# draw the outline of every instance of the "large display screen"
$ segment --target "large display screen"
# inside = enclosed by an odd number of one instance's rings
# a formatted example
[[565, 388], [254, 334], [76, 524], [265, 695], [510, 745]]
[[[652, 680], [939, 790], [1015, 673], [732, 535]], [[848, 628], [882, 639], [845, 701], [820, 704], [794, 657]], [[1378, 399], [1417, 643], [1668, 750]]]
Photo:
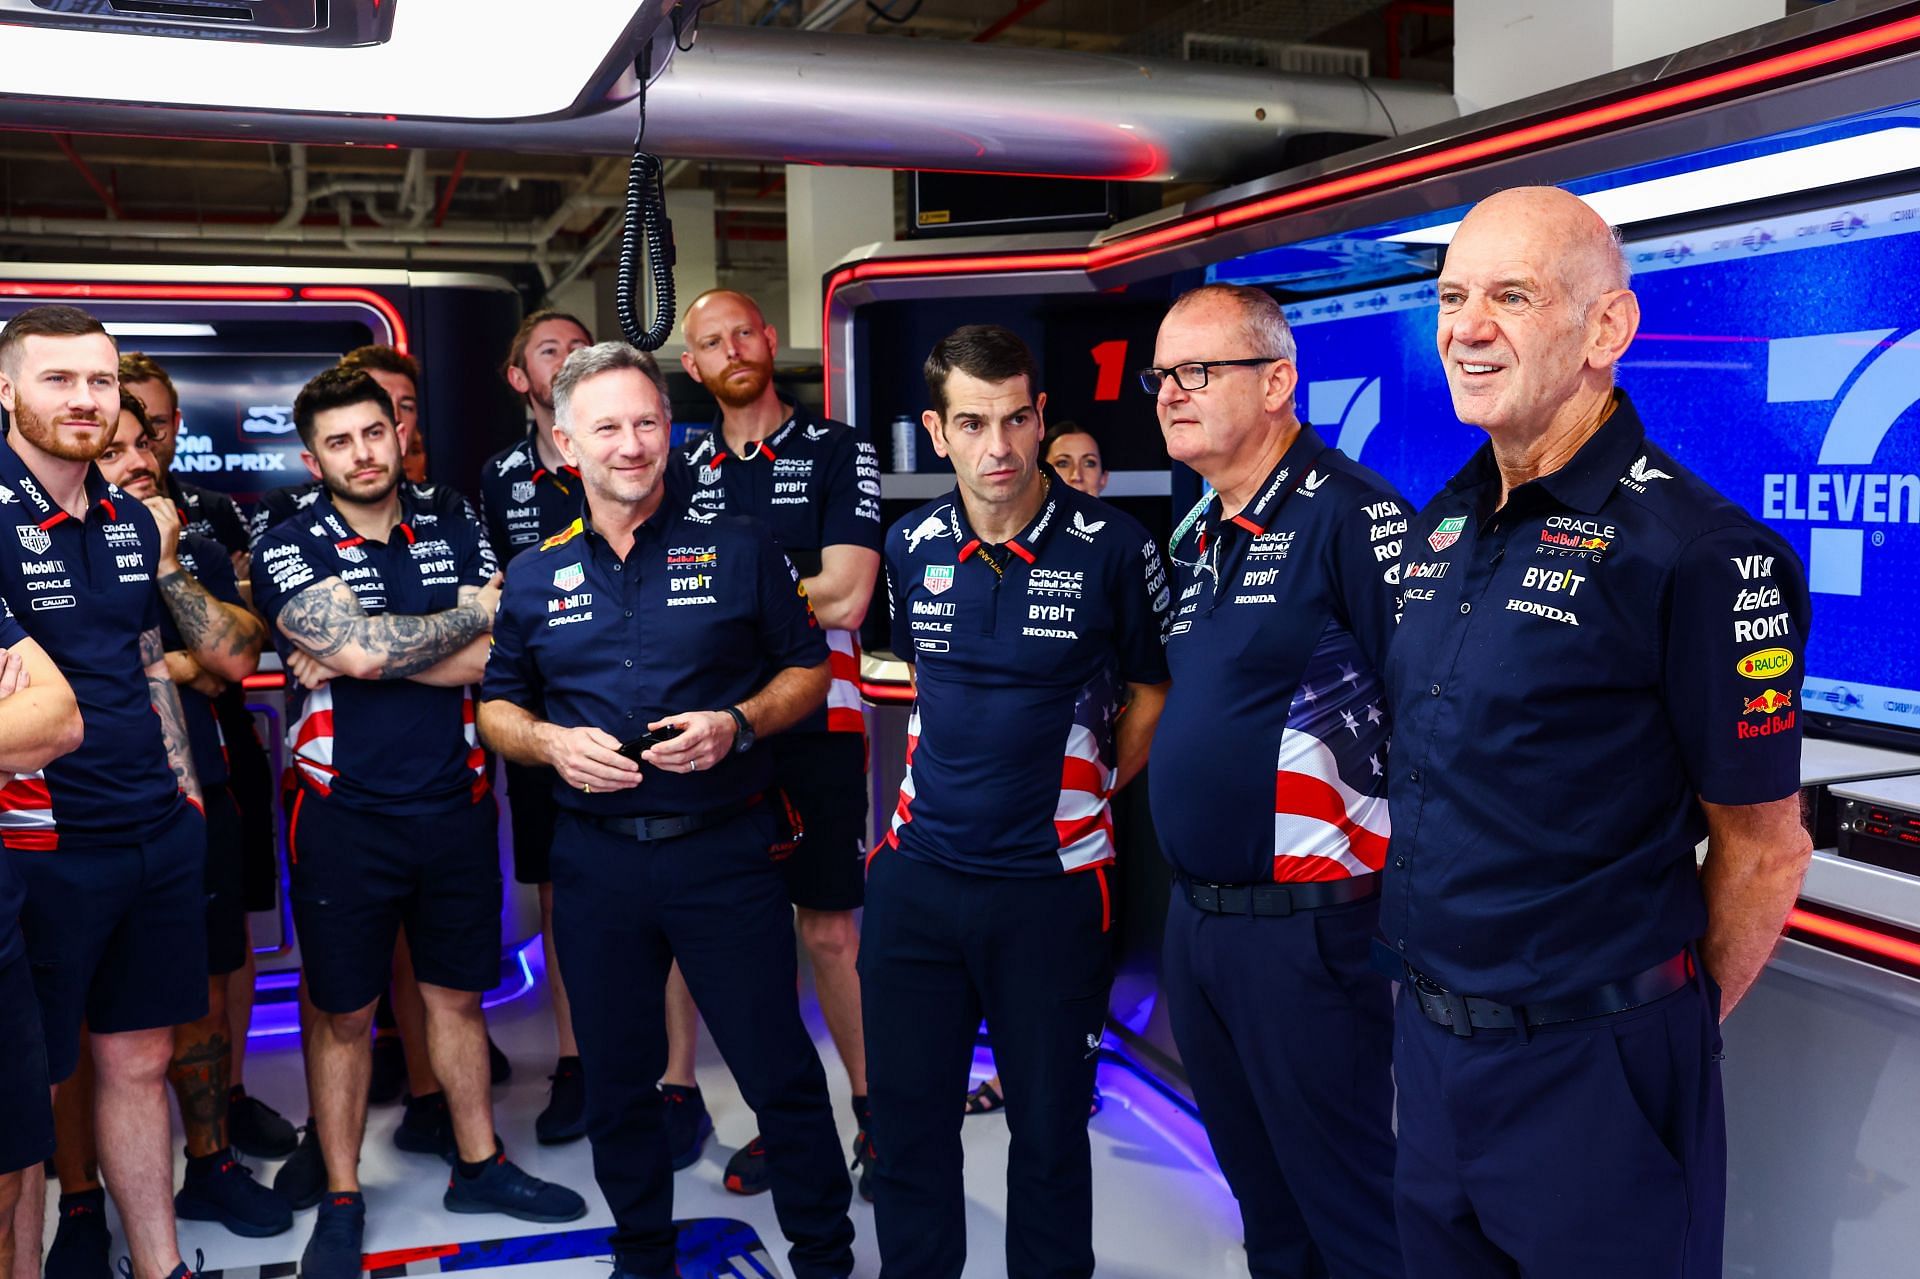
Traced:
[[[1803, 706], [1840, 721], [1920, 731], [1920, 611], [1912, 604], [1920, 547], [1920, 195], [1908, 195], [1628, 245], [1643, 313], [1642, 330], [1618, 373], [1656, 440], [1715, 487], [1781, 532], [1806, 562], [1814, 602]], [[1301, 413], [1349, 453], [1389, 477], [1416, 503], [1431, 498], [1485, 437], [1455, 421], [1434, 344], [1436, 304], [1431, 284], [1416, 283], [1350, 293], [1289, 306], [1300, 350]]]

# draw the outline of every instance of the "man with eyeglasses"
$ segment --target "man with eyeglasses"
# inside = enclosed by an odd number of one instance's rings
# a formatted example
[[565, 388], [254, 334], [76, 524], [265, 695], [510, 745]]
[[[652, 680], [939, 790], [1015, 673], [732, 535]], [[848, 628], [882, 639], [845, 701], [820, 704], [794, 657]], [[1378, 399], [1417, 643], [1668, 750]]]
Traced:
[[1173, 682], [1156, 734], [1150, 784], [1157, 834], [1175, 875], [1161, 960], [1171, 1026], [1220, 1166], [1241, 1205], [1250, 1272], [1255, 1276], [1341, 1275], [1343, 1279], [1388, 1279], [1404, 1273], [1394, 1231], [1390, 983], [1369, 969], [1389, 829], [1386, 794], [1388, 729], [1380, 670], [1396, 620], [1398, 565], [1407, 514], [1388, 483], [1334, 449], [1295, 416], [1295, 345], [1278, 302], [1259, 289], [1211, 284], [1180, 297], [1163, 322], [1143, 387], [1153, 395], [1169, 455], [1201, 473], [1210, 490], [1171, 548], [1177, 601], [1166, 649]]

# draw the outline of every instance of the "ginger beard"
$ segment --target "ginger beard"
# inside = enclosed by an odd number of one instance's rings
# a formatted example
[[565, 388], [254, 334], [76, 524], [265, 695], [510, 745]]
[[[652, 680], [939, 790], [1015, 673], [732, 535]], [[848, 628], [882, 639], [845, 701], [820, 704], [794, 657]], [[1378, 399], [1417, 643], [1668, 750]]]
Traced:
[[[110, 425], [94, 413], [77, 414], [69, 407], [63, 407], [53, 416], [43, 417], [30, 406], [25, 395], [18, 395], [12, 416], [16, 427], [25, 439], [43, 452], [62, 461], [87, 463], [95, 461], [106, 448], [111, 437]], [[77, 430], [68, 423], [89, 422], [93, 428]]]

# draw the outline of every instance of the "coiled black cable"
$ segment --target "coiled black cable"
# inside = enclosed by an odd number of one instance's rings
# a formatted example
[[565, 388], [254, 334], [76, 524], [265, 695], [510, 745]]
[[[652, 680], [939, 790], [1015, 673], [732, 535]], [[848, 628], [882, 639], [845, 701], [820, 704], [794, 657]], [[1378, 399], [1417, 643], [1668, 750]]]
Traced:
[[[616, 314], [622, 333], [630, 343], [647, 352], [659, 349], [670, 337], [674, 322], [676, 303], [672, 270], [675, 258], [671, 224], [667, 214], [664, 187], [664, 167], [659, 158], [642, 149], [646, 122], [645, 80], [647, 60], [644, 54], [640, 62], [639, 117], [624, 204], [624, 216], [616, 284]], [[644, 235], [646, 261], [653, 287], [655, 313], [651, 324], [643, 327], [636, 290], [641, 244]]]

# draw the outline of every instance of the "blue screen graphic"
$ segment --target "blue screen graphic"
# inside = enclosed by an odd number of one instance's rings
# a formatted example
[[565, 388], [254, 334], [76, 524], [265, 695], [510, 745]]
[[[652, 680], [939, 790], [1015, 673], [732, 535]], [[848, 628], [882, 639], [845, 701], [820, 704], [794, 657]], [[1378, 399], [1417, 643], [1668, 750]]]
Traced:
[[[1803, 706], [1816, 713], [1920, 731], [1920, 611], [1912, 603], [1920, 554], [1920, 195], [1700, 232], [1681, 240], [1629, 244], [1644, 321], [1619, 374], [1655, 439], [1717, 489], [1784, 534], [1806, 564], [1814, 601]], [[1288, 307], [1300, 350], [1302, 414], [1347, 452], [1387, 476], [1416, 504], [1430, 500], [1485, 437], [1455, 420], [1434, 344], [1435, 304], [1430, 283], [1362, 291]]]

